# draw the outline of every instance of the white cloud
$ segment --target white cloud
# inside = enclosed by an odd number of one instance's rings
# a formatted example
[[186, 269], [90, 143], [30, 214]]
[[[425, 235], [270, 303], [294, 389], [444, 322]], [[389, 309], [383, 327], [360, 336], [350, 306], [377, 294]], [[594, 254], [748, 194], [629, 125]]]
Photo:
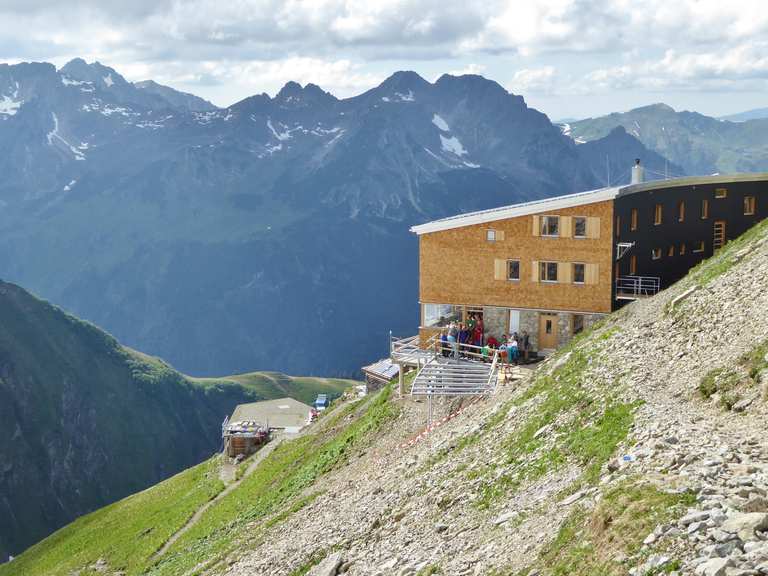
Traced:
[[454, 76], [469, 75], [482, 75], [486, 71], [487, 67], [485, 65], [473, 62], [459, 69], [451, 70], [447, 73]]
[[274, 91], [285, 81], [314, 82], [342, 96], [367, 89], [398, 68], [417, 68], [434, 78], [449, 69], [451, 74], [482, 73], [499, 80], [518, 93], [558, 95], [627, 88], [646, 90], [704, 87], [721, 90], [765, 89], [768, 28], [768, 11], [761, 0], [647, 0], [641, 3], [629, 0], [486, 0], [480, 3], [455, 0], [243, 0], [222, 3], [218, 0], [80, 0], [68, 3], [50, 0], [0, 1], [0, 61], [47, 60], [59, 64], [77, 56], [110, 64], [133, 81], [149, 77], [193, 91], [230, 93], [217, 101], [223, 104], [253, 92]]
[[509, 84], [509, 90], [515, 93], [522, 94], [530, 92], [549, 92], [553, 89], [556, 76], [555, 68], [551, 66], [544, 66], [544, 67], [529, 69], [527, 68], [516, 71]]
[[760, 41], [742, 44], [720, 51], [681, 53], [672, 49], [666, 51], [661, 58], [654, 60], [646, 60], [612, 67], [596, 69], [587, 75], [585, 80], [587, 85], [604, 90], [638, 88], [651, 90], [672, 89], [698, 90], [707, 88], [721, 90], [766, 88], [768, 79], [768, 43]]

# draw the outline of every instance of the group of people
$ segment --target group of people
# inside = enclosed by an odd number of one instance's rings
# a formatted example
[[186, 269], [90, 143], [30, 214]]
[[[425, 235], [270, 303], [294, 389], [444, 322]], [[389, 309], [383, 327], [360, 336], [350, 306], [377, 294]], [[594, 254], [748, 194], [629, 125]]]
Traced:
[[440, 348], [443, 356], [452, 358], [471, 357], [489, 362], [495, 351], [499, 351], [499, 357], [502, 363], [509, 364], [519, 364], [521, 357], [527, 364], [530, 350], [530, 341], [528, 333], [524, 331], [521, 336], [516, 332], [510, 335], [504, 334], [500, 343], [493, 335], [483, 343], [484, 328], [482, 317], [471, 313], [466, 322], [451, 322], [449, 326], [441, 331], [440, 338]]

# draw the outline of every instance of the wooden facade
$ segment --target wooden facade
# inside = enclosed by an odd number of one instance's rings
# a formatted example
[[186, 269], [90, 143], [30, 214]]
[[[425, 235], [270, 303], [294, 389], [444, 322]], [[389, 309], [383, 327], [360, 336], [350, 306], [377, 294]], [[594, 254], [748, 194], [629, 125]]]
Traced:
[[[611, 311], [612, 223], [612, 201], [592, 204], [453, 229], [421, 235], [419, 240], [420, 302], [464, 305], [482, 305], [539, 310], [557, 310], [607, 313]], [[546, 237], [537, 232], [541, 216], [550, 215], [561, 216], [561, 231], [572, 232], [573, 216], [589, 218], [588, 232], [591, 237], [577, 238], [570, 236]], [[540, 281], [538, 267], [541, 262], [555, 262], [559, 263], [558, 282]], [[499, 264], [511, 260], [520, 260], [520, 280], [509, 280], [504, 270], [499, 271]], [[572, 263], [590, 264], [583, 284], [575, 284], [569, 270]], [[495, 241], [487, 241], [487, 230], [501, 232]]]

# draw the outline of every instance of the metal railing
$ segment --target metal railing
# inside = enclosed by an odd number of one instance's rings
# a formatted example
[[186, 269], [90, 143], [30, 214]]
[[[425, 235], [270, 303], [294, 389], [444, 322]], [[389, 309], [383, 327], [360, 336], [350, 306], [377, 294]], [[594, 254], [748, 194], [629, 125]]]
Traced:
[[660, 277], [644, 276], [621, 276], [616, 278], [616, 299], [636, 299], [655, 295], [659, 292], [661, 280]]

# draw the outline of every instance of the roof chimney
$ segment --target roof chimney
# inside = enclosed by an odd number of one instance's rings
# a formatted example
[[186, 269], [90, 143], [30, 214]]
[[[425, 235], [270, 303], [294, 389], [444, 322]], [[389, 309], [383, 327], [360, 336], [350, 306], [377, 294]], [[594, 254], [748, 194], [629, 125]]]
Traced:
[[644, 169], [641, 165], [639, 158], [635, 160], [635, 164], [632, 168], [631, 177], [631, 184], [641, 184], [644, 180]]

